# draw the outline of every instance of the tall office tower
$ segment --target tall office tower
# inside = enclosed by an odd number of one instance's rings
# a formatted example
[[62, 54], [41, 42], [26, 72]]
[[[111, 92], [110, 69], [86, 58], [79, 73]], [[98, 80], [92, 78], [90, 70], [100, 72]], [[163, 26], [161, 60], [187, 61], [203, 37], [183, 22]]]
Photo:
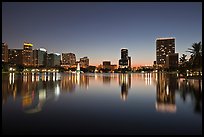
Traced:
[[48, 54], [48, 62], [47, 66], [50, 67], [56, 67], [60, 66], [60, 63], [61, 57], [59, 53], [52, 53]]
[[174, 37], [171, 37], [167, 38], [157, 38], [156, 41], [156, 61], [157, 65], [158, 65], [162, 67], [164, 67], [166, 63], [166, 55], [170, 54], [175, 53], [175, 39]]
[[23, 51], [23, 65], [26, 66], [33, 66], [33, 49], [32, 51], [33, 44], [24, 42]]
[[6, 43], [2, 43], [2, 62], [8, 62], [8, 45]]
[[33, 65], [36, 67], [46, 67], [47, 65], [47, 50], [43, 48], [41, 48], [33, 50]]
[[9, 49], [8, 51], [9, 53], [8, 58], [8, 62], [12, 65], [23, 65], [23, 49]]
[[76, 57], [74, 53], [62, 53], [62, 66], [67, 67], [73, 67], [71, 66], [76, 65]]
[[84, 58], [80, 58], [80, 64], [82, 68], [86, 68], [89, 67], [89, 58], [87, 57], [82, 57]]
[[121, 51], [121, 59], [119, 61], [119, 67], [122, 68], [126, 68], [130, 67], [131, 69], [131, 57], [128, 56], [128, 49], [122, 48]]

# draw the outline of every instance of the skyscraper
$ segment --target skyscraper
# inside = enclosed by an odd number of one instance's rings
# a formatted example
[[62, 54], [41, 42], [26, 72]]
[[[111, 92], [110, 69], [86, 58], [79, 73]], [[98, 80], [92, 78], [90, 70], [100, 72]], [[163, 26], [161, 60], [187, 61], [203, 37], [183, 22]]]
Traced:
[[157, 38], [156, 41], [156, 61], [157, 65], [164, 67], [166, 63], [166, 55], [170, 54], [175, 53], [175, 39], [174, 37], [171, 37], [167, 38]]
[[82, 68], [87, 68], [89, 65], [89, 58], [87, 57], [82, 57], [84, 58], [80, 58], [80, 64]]
[[74, 53], [62, 53], [62, 66], [68, 68], [69, 67], [73, 67], [71, 66], [76, 65], [76, 57]]
[[2, 62], [8, 62], [8, 45], [6, 43], [2, 43]]
[[32, 48], [33, 44], [24, 42], [23, 49], [23, 65], [26, 66], [33, 66], [33, 53]]
[[10, 58], [8, 60], [10, 64], [15, 66], [16, 65], [23, 65], [23, 49], [9, 49], [9, 54], [8, 58]]
[[103, 61], [103, 69], [111, 69], [111, 61]]
[[129, 68], [127, 67], [131, 68], [131, 57], [128, 56], [128, 49], [124, 48], [122, 48], [121, 51], [121, 59], [119, 61], [119, 67], [122, 68]]
[[41, 48], [33, 50], [33, 65], [38, 67], [41, 66], [45, 66], [43, 67], [47, 66], [47, 50], [43, 48]]
[[56, 67], [60, 66], [60, 63], [61, 57], [59, 53], [52, 53], [48, 54], [48, 67]]

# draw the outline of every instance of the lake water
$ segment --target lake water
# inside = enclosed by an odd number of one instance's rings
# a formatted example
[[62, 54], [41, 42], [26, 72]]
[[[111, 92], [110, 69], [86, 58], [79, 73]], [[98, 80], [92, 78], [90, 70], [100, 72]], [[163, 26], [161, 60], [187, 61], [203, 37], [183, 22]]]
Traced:
[[124, 135], [129, 134], [182, 134], [186, 135], [191, 134], [202, 134], [202, 80], [191, 79], [187, 80], [183, 79], [179, 79], [171, 75], [163, 73], [145, 73], [117, 74], [113, 73], [109, 74], [104, 74], [100, 73], [94, 74], [89, 73], [79, 74], [57, 73], [26, 73], [22, 74], [12, 73], [2, 74], [2, 130], [3, 134], [120, 134]]

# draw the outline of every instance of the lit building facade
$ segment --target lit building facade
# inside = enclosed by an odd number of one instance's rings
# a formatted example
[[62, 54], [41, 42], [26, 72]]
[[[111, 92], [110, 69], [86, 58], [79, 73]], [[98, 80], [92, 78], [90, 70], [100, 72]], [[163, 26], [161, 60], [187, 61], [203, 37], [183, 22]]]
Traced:
[[2, 43], [2, 62], [8, 62], [8, 45], [6, 43]]
[[68, 67], [66, 68], [71, 67], [76, 65], [76, 57], [74, 53], [62, 53], [62, 64], [60, 64], [64, 67]]
[[24, 42], [23, 49], [23, 65], [26, 66], [33, 66], [33, 49], [32, 51], [33, 44]]
[[103, 61], [103, 69], [111, 69], [111, 61]]
[[23, 49], [9, 49], [8, 52], [9, 53], [8, 60], [11, 65], [23, 65]]
[[122, 48], [121, 51], [121, 59], [119, 61], [119, 67], [122, 68], [129, 68], [127, 67], [131, 68], [131, 57], [128, 56], [128, 49], [124, 48]]
[[47, 50], [43, 48], [41, 48], [33, 50], [33, 65], [36, 67], [42, 67], [40, 66], [45, 67], [47, 66]]
[[56, 67], [60, 66], [61, 55], [58, 53], [51, 53], [49, 54], [48, 55], [48, 61], [47, 66], [50, 67]]
[[82, 68], [86, 68], [89, 67], [89, 58], [87, 57], [82, 57], [84, 58], [80, 58], [80, 64]]
[[167, 38], [157, 38], [156, 41], [156, 61], [157, 65], [158, 65], [162, 67], [164, 67], [166, 63], [166, 55], [170, 54], [175, 53], [175, 39], [174, 37], [171, 37]]
[[174, 54], [170, 54], [166, 55], [166, 68], [171, 69], [179, 68], [178, 67], [178, 55], [179, 57], [178, 53], [172, 53]]

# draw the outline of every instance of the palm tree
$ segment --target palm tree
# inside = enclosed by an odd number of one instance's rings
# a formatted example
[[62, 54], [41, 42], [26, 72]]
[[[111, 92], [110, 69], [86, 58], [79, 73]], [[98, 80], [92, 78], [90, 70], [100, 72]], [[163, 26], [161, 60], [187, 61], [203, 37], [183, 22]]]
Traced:
[[182, 55], [179, 59], [180, 60], [180, 64], [178, 68], [179, 72], [179, 74], [181, 74], [186, 77], [187, 77], [187, 75], [186, 70], [190, 68], [187, 61], [186, 56], [188, 55], [183, 54]]
[[189, 62], [191, 62], [193, 68], [198, 69], [199, 69], [199, 76], [200, 74], [200, 70], [202, 67], [202, 46], [201, 42], [197, 42], [199, 43], [193, 43], [192, 48], [188, 48], [188, 51], [186, 51], [191, 53], [191, 59], [190, 57]]
[[186, 58], [187, 55], [186, 54], [182, 54], [181, 59], [180, 57], [180, 62], [182, 66], [186, 63], [187, 59]]

